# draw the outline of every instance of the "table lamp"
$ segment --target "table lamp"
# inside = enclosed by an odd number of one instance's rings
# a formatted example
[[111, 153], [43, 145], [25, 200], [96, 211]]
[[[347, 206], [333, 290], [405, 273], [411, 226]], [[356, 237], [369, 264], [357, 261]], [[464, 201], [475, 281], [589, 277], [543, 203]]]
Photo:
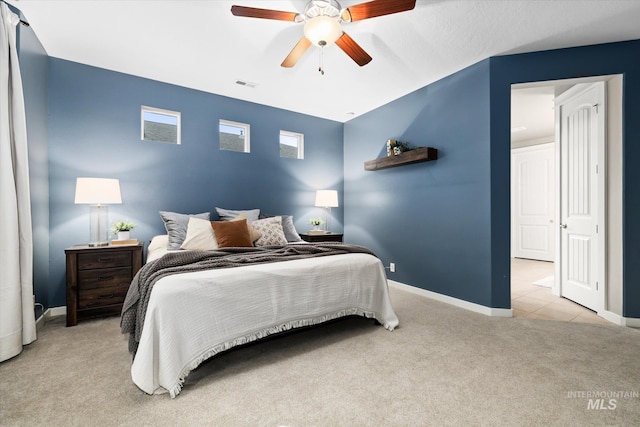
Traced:
[[336, 190], [317, 190], [316, 195], [315, 202], [315, 206], [319, 207], [323, 207], [325, 210], [325, 233], [330, 233], [329, 222], [329, 213], [331, 207], [338, 207], [338, 194]]
[[90, 239], [89, 246], [104, 246], [108, 245], [108, 208], [107, 204], [122, 204], [119, 179], [95, 178], [77, 178], [75, 197], [75, 204], [90, 204]]

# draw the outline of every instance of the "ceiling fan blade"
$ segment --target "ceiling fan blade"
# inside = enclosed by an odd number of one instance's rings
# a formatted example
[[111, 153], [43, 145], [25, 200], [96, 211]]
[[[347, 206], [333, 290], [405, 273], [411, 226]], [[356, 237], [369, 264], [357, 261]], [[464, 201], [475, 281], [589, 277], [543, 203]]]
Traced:
[[306, 37], [302, 37], [282, 63], [281, 66], [289, 68], [293, 67], [303, 55], [309, 47], [310, 47], [311, 43]]
[[343, 21], [350, 22], [386, 15], [397, 13], [414, 9], [416, 0], [375, 0], [355, 5], [345, 9], [341, 17]]
[[363, 66], [369, 63], [373, 58], [366, 53], [349, 35], [343, 32], [342, 36], [336, 40], [335, 44], [339, 47], [360, 66]]
[[296, 22], [296, 18], [299, 14], [295, 12], [290, 12], [265, 9], [234, 5], [231, 7], [231, 11], [234, 16], [258, 18], [277, 20], [288, 21]]

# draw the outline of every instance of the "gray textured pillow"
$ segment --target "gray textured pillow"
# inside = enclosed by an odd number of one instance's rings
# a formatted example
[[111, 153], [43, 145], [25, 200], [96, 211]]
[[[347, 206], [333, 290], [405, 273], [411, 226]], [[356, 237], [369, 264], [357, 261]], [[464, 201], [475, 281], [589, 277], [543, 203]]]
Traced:
[[171, 212], [161, 211], [159, 213], [164, 223], [168, 236], [168, 245], [167, 249], [172, 250], [179, 250], [186, 237], [187, 228], [190, 217], [207, 220], [211, 219], [209, 212], [197, 214], [183, 214]]
[[[293, 216], [289, 215], [281, 215], [282, 219], [282, 225], [283, 231], [288, 242], [299, 242], [304, 240], [298, 235], [297, 231], [293, 222]], [[274, 215], [264, 214], [260, 214], [260, 219], [271, 218], [276, 216]]]
[[297, 232], [293, 222], [293, 216], [287, 215], [282, 215], [282, 227], [286, 238], [288, 242], [297, 242], [302, 241], [302, 239]]
[[227, 221], [233, 220], [241, 214], [244, 214], [247, 220], [252, 221], [258, 220], [260, 213], [260, 209], [244, 210], [232, 210], [215, 207], [215, 209], [220, 219], [220, 220]]

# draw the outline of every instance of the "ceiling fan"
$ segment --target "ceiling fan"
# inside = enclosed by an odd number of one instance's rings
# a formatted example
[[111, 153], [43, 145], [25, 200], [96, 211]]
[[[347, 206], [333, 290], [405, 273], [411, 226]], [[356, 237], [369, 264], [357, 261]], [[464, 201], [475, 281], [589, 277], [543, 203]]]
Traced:
[[[282, 67], [293, 67], [312, 44], [322, 48], [335, 44], [360, 66], [364, 66], [372, 60], [371, 56], [346, 33], [341, 29], [341, 22], [351, 22], [412, 10], [415, 6], [416, 0], [375, 0], [359, 4], [343, 9], [336, 0], [309, 0], [303, 13], [290, 12], [233, 5], [231, 11], [234, 16], [290, 21], [297, 23], [304, 23], [304, 34], [282, 63]], [[319, 70], [324, 75], [321, 64]]]

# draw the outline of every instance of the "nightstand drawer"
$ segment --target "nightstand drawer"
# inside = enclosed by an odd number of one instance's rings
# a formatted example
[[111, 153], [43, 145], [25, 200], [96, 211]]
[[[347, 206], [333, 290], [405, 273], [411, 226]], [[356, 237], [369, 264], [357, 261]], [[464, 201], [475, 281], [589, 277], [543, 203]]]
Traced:
[[113, 286], [125, 285], [128, 287], [132, 279], [131, 270], [130, 266], [123, 268], [102, 269], [94, 270], [84, 270], [78, 272], [78, 286], [80, 291], [97, 288], [103, 288]]
[[106, 252], [88, 253], [78, 254], [78, 270], [87, 270], [108, 268], [117, 267], [124, 267], [131, 266], [131, 253], [127, 251], [122, 251], [118, 252]]
[[78, 309], [83, 309], [96, 307], [100, 307], [113, 304], [122, 304], [123, 300], [127, 293], [129, 285], [129, 283], [114, 286], [88, 289], [79, 288], [79, 292]]

